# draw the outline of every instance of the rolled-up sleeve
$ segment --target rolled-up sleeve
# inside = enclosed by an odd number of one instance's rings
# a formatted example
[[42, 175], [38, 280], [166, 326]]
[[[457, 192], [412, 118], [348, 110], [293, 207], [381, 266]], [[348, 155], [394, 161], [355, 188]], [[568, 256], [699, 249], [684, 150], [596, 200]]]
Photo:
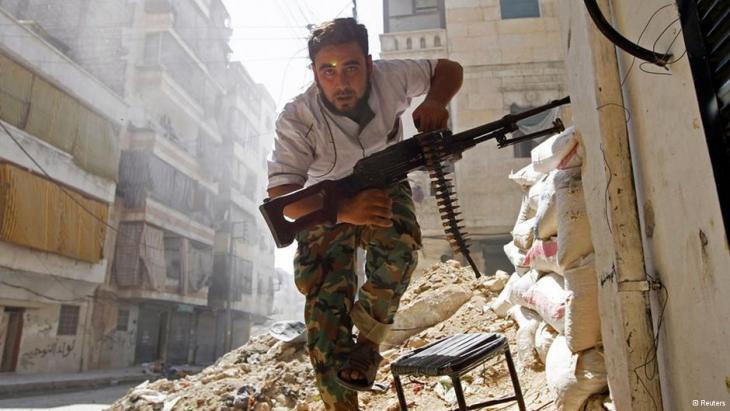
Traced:
[[276, 121], [276, 134], [272, 151], [268, 160], [268, 188], [289, 184], [304, 185], [307, 179], [307, 174], [310, 166], [314, 160], [314, 147], [310, 135], [314, 124], [307, 124], [299, 119], [293, 106], [287, 105]]

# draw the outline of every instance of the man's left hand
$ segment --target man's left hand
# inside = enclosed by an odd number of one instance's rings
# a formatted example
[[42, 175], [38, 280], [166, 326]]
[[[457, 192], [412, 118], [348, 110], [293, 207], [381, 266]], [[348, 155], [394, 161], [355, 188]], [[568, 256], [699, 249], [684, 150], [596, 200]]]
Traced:
[[444, 104], [434, 100], [426, 98], [414, 111], [412, 116], [415, 125], [419, 132], [427, 132], [442, 129], [447, 127], [448, 123], [449, 114]]

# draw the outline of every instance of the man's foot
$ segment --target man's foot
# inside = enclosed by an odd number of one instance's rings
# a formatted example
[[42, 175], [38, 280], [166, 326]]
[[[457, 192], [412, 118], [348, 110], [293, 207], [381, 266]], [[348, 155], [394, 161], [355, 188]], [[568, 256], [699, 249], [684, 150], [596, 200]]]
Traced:
[[345, 364], [337, 373], [337, 380], [339, 384], [347, 388], [357, 391], [370, 391], [374, 383], [378, 368], [383, 359], [379, 352], [379, 345], [362, 339], [354, 346]]

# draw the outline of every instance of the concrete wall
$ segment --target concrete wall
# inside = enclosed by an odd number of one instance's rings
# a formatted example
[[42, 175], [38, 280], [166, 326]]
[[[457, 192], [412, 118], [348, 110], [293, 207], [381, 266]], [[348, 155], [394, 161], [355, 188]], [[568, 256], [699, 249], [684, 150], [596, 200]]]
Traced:
[[[541, 10], [539, 18], [501, 19], [498, 0], [480, 1], [446, 2], [446, 15], [450, 58], [461, 63], [465, 69], [465, 82], [454, 103], [454, 130], [458, 132], [499, 118], [508, 113], [511, 105], [515, 103], [523, 107], [539, 105], [564, 94], [564, 69], [558, 21], [553, 0], [540, 1]], [[465, 211], [465, 223], [473, 236], [508, 233], [515, 221], [522, 195], [520, 188], [505, 177], [511, 172], [529, 164], [528, 158], [515, 158], [511, 148], [498, 149], [493, 141], [476, 147], [465, 153], [463, 159], [456, 163], [457, 179], [462, 207]]]
[[[98, 291], [95, 296], [92, 321], [89, 330], [89, 356], [87, 368], [93, 369], [116, 368], [128, 367], [134, 363], [134, 356], [137, 333], [137, 324], [139, 313], [138, 306], [134, 304], [120, 303], [115, 299], [113, 293]], [[117, 330], [119, 309], [125, 309], [129, 311], [129, 317], [126, 331]]]
[[16, 372], [21, 373], [62, 372], [73, 372], [81, 370], [81, 358], [84, 341], [83, 333], [89, 303], [74, 303], [73, 305], [80, 305], [79, 322], [76, 335], [57, 335], [60, 308], [60, 304], [49, 304], [36, 308], [26, 309], [23, 318], [23, 330]]
[[[438, 29], [388, 33], [381, 36], [382, 58], [448, 58], [459, 62], [464, 68], [464, 85], [451, 104], [451, 127], [455, 133], [496, 120], [509, 113], [512, 104], [527, 107], [538, 105], [565, 95], [564, 65], [555, 0], [540, 0], [540, 18], [501, 19], [499, 0], [454, 0], [445, 2], [446, 29], [442, 35]], [[467, 151], [461, 160], [456, 162], [456, 188], [464, 219], [465, 230], [473, 237], [471, 253], [481, 270], [511, 269], [505, 257], [495, 250], [509, 240], [507, 236], [514, 225], [523, 193], [519, 187], [507, 178], [510, 172], [518, 170], [529, 163], [529, 158], [515, 158], [513, 148], [498, 149], [495, 142], [487, 142]], [[420, 186], [425, 193], [424, 200], [417, 204], [418, 214], [425, 238], [420, 267], [425, 267], [452, 253], [444, 239], [443, 230], [433, 199], [429, 194], [428, 176], [414, 172], [410, 177], [413, 184]], [[437, 33], [444, 42], [442, 48], [434, 48], [427, 42], [427, 49], [418, 49], [418, 37], [433, 38]], [[403, 117], [407, 136], [416, 129], [409, 129], [409, 112]], [[404, 39], [412, 38], [413, 50], [404, 49]], [[570, 118], [562, 112], [565, 123], [570, 125]], [[419, 102], [414, 100], [412, 108]]]
[[[581, 3], [563, 0], [563, 45], [568, 52], [567, 70], [577, 128], [582, 131], [586, 152], [584, 184], [598, 264], [607, 257], [608, 271], [601, 272], [601, 288], [605, 289], [621, 279], [610, 269], [612, 256], [604, 256], [608, 242], [625, 243], [633, 234], [629, 226], [617, 231], [607, 219], [614, 216], [606, 207], [621, 213], [638, 213], [643, 254], [643, 263], [647, 276], [657, 278], [667, 290], [650, 294], [654, 328], [660, 323], [658, 364], [663, 407], [668, 410], [690, 409], [693, 400], [729, 400], [730, 351], [726, 349], [730, 331], [726, 325], [730, 310], [729, 251], [692, 77], [686, 57], [672, 64], [667, 72], [650, 65], [641, 68], [668, 74], [664, 76], [648, 74], [639, 69], [640, 60], [635, 62], [625, 83], [623, 99], [618, 86], [632, 65], [633, 58], [620, 51], [617, 70], [620, 75], [600, 75], [593, 81], [587, 82], [586, 72], [595, 72], [594, 64], [611, 64], [600, 57], [597, 45], [600, 35], [586, 34], [592, 25]], [[657, 0], [641, 1], [614, 0], [601, 3], [604, 11], [610, 2], [615, 28], [629, 38], [636, 39], [645, 28], [640, 45], [666, 51], [679, 28], [676, 9], [670, 6], [657, 13], [651, 25], [646, 25], [652, 14], [667, 3]], [[593, 118], [601, 118], [603, 130], [611, 128], [627, 133], [637, 202], [619, 209], [622, 193], [606, 187], [620, 172], [603, 164], [611, 153], [603, 154]], [[622, 380], [610, 379], [617, 410], [630, 404], [656, 404], [657, 398], [635, 400], [648, 394], [640, 386], [631, 395], [625, 391]], [[641, 358], [651, 358], [651, 349], [640, 349], [635, 338], [623, 339], [619, 334], [607, 333], [604, 325], [604, 344], [624, 346]], [[669, 51], [678, 56], [685, 50], [681, 34]], [[620, 362], [606, 349], [610, 377]], [[641, 319], [646, 308], [637, 305], [629, 316]], [[602, 101], [609, 89], [619, 90], [616, 99]], [[604, 318], [609, 317], [608, 303], [602, 302], [601, 311]], [[624, 375], [634, 374], [633, 367], [624, 365]], [[630, 121], [624, 126], [624, 108], [630, 113]], [[628, 293], [621, 293], [615, 300], [626, 302]], [[618, 261], [635, 257], [617, 255]], [[610, 120], [606, 114], [616, 109]]]

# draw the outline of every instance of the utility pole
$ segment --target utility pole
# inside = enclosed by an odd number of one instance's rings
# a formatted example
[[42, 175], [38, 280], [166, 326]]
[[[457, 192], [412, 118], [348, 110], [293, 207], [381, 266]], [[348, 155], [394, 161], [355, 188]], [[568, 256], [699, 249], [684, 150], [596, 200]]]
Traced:
[[353, 0], [353, 4], [352, 13], [354, 19], [357, 20], [357, 1], [355, 0]]

